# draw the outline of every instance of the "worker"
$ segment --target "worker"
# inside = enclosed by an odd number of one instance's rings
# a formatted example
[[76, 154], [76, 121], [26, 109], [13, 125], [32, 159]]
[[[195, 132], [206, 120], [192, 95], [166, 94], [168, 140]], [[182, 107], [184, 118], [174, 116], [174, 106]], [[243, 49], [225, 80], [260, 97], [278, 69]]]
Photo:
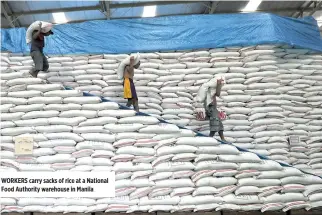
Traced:
[[44, 37], [47, 36], [54, 34], [51, 30], [46, 33], [41, 32], [42, 26], [42, 22], [39, 22], [38, 28], [32, 32], [32, 37], [30, 53], [35, 65], [35, 67], [30, 73], [33, 77], [37, 77], [39, 71], [45, 71], [45, 72], [49, 69], [49, 65], [47, 59], [43, 53], [43, 49], [45, 45]]
[[206, 99], [205, 98], [204, 105], [206, 115], [206, 119], [209, 119], [210, 132], [209, 136], [212, 137], [214, 136], [217, 131], [222, 141], [226, 141], [223, 133], [224, 129], [220, 114], [220, 113], [217, 108], [217, 98], [215, 97], [219, 97], [221, 93], [221, 89], [223, 85], [223, 79], [222, 78], [218, 79], [217, 78], [216, 92], [212, 94], [207, 94], [211, 97]]
[[123, 77], [124, 83], [123, 81], [124, 93], [124, 98], [127, 99], [128, 99], [126, 106], [129, 107], [132, 105], [133, 105], [135, 111], [139, 112], [138, 98], [134, 84], [133, 80], [134, 74], [134, 69], [138, 69], [140, 65], [140, 60], [135, 66], [134, 64], [134, 60], [135, 62], [134, 56], [131, 56], [130, 61], [130, 65], [126, 66], [124, 72]]

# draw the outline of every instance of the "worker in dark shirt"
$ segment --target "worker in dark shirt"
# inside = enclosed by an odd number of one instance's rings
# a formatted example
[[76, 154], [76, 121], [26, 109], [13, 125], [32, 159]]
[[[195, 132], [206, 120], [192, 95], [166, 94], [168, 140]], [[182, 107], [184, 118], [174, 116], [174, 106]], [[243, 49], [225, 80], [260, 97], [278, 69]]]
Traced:
[[38, 28], [38, 29], [33, 31], [32, 36], [31, 46], [30, 53], [35, 65], [35, 68], [30, 73], [33, 77], [37, 77], [39, 71], [47, 71], [49, 67], [49, 65], [47, 59], [43, 53], [43, 49], [45, 45], [44, 37], [53, 34], [53, 33], [50, 29], [50, 31], [46, 33], [42, 33], [41, 30], [42, 24], [40, 21]]

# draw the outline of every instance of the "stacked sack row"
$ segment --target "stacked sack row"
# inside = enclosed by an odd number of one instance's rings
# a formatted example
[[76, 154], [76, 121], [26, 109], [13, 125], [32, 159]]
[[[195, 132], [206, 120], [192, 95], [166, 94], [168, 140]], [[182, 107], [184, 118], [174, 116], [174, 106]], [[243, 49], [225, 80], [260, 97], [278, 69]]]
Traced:
[[[140, 110], [144, 112], [171, 122], [208, 135], [209, 131], [209, 125], [207, 121], [197, 121], [195, 115], [196, 109], [204, 106], [194, 101], [199, 88], [216, 75], [225, 76], [227, 83], [222, 90], [222, 98], [218, 102], [218, 106], [227, 112], [228, 119], [224, 121], [225, 133], [227, 140], [237, 145], [265, 155], [272, 159], [292, 164], [307, 171], [322, 175], [320, 162], [322, 158], [320, 150], [322, 140], [321, 99], [322, 56], [308, 50], [292, 48], [287, 46], [262, 45], [250, 47], [233, 47], [196, 51], [181, 51], [166, 53], [141, 53], [141, 66], [135, 73], [134, 79], [139, 99]], [[117, 79], [116, 71], [119, 64], [128, 54], [114, 55], [70, 56], [49, 58], [50, 70], [49, 74], [40, 74], [40, 78], [45, 78], [52, 83], [62, 83], [75, 89], [88, 92], [124, 104], [122, 80]], [[26, 71], [31, 68], [32, 62], [30, 56], [9, 56], [3, 58], [8, 67], [16, 71]], [[289, 135], [301, 135], [301, 142], [291, 146], [287, 143]]]
[[[228, 83], [223, 90], [223, 103], [218, 104], [227, 112], [229, 120], [224, 121], [227, 139], [239, 146], [254, 150], [277, 160], [293, 164], [321, 175], [320, 166], [316, 165], [321, 156], [318, 150], [321, 139], [319, 135], [321, 130], [320, 91], [321, 56], [309, 54], [308, 50], [296, 49], [290, 49], [286, 47], [268, 46], [257, 46], [257, 47], [214, 49], [207, 51], [163, 53], [151, 53], [141, 54], [142, 62], [140, 70], [136, 70], [136, 83], [139, 96], [141, 110], [169, 121], [208, 134], [208, 122], [195, 120], [194, 109], [203, 105], [192, 102], [200, 85], [212, 78], [216, 74], [225, 74]], [[47, 76], [50, 82], [62, 82], [66, 85], [120, 102], [126, 102], [122, 98], [122, 80], [118, 80], [116, 74], [117, 63], [128, 55], [104, 55], [96, 56], [86, 56], [50, 58], [51, 72]], [[303, 141], [290, 150], [287, 141], [288, 135], [298, 135], [301, 134]], [[28, 57], [11, 57], [6, 61], [24, 65], [33, 63]], [[31, 66], [11, 65], [11, 69], [29, 69]], [[291, 158], [285, 155], [291, 151]], [[304, 119], [300, 117], [305, 114]], [[312, 164], [310, 157], [314, 160]], [[303, 92], [307, 92], [305, 96]]]
[[[227, 136], [233, 137], [235, 139], [228, 139], [238, 145], [268, 156], [272, 159], [282, 161], [293, 164], [300, 168], [308, 170], [312, 168], [314, 173], [321, 174], [318, 165], [312, 166], [310, 164], [309, 154], [316, 154], [312, 156], [320, 159], [319, 149], [313, 147], [308, 145], [311, 141], [318, 145], [321, 140], [321, 93], [316, 91], [321, 90], [322, 71], [320, 55], [305, 55], [309, 50], [295, 49], [282, 49], [274, 48], [271, 50], [262, 50], [258, 46], [256, 51], [251, 48], [245, 48], [239, 51], [243, 57], [244, 68], [230, 67], [229, 72], [235, 72], [242, 73], [245, 75], [228, 73], [221, 76], [226, 76], [228, 85], [224, 86], [223, 90], [227, 88], [227, 96], [223, 95], [224, 108], [228, 113], [230, 120], [225, 121], [226, 128], [237, 131], [241, 130], [240, 134], [233, 132], [225, 132]], [[302, 141], [310, 141], [298, 143], [302, 145], [291, 146], [289, 154], [287, 137], [291, 135], [296, 135], [301, 137]], [[289, 59], [297, 57], [301, 59]], [[235, 124], [236, 127], [228, 127]], [[231, 92], [236, 95], [230, 95]], [[232, 111], [230, 107], [234, 107]]]
[[[100, 97], [84, 97], [79, 90], [64, 90], [62, 84], [46, 84], [41, 78], [30, 78], [25, 72], [8, 70], [2, 72], [1, 123], [1, 136], [0, 171], [7, 171], [80, 171], [116, 171], [116, 197], [112, 198], [1, 198], [1, 212], [76, 212], [80, 213], [102, 211], [110, 212], [165, 211], [175, 212], [180, 211], [237, 210], [259, 210], [263, 211], [278, 210], [288, 210], [301, 208], [310, 209], [322, 206], [322, 178], [306, 174], [293, 167], [284, 167], [274, 161], [261, 159], [254, 153], [240, 151], [232, 145], [220, 144], [217, 140], [207, 137], [198, 137], [192, 130], [182, 129], [173, 124], [160, 123], [157, 117], [139, 115], [133, 110], [121, 109], [116, 102], [101, 102]], [[32, 136], [34, 141], [34, 148], [32, 156], [14, 156], [14, 140], [20, 136]]]

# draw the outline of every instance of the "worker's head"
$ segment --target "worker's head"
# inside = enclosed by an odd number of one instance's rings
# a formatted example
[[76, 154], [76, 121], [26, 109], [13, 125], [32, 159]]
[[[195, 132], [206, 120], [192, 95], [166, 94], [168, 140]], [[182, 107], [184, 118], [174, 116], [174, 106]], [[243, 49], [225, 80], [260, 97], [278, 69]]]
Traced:
[[138, 69], [140, 65], [140, 60], [135, 66], [134, 64], [134, 68], [137, 69]]

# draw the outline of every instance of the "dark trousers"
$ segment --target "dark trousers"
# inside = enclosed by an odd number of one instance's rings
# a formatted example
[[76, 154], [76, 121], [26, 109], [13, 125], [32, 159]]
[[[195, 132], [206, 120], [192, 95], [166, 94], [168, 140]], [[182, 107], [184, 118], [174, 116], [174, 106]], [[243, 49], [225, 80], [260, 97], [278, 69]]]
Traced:
[[133, 105], [134, 109], [138, 112], [139, 112], [138, 99], [136, 98], [131, 98], [129, 99], [128, 100], [126, 106], [129, 107], [132, 105]]
[[32, 51], [31, 54], [31, 56], [33, 60], [35, 65], [35, 69], [33, 69], [37, 72], [42, 71], [47, 71], [49, 67], [49, 65], [47, 59], [44, 54], [40, 51]]
[[[224, 137], [223, 130], [221, 130], [218, 132], [220, 137], [222, 141], [226, 141]], [[210, 131], [209, 137], [214, 137], [214, 136], [216, 132], [217, 131]]]

